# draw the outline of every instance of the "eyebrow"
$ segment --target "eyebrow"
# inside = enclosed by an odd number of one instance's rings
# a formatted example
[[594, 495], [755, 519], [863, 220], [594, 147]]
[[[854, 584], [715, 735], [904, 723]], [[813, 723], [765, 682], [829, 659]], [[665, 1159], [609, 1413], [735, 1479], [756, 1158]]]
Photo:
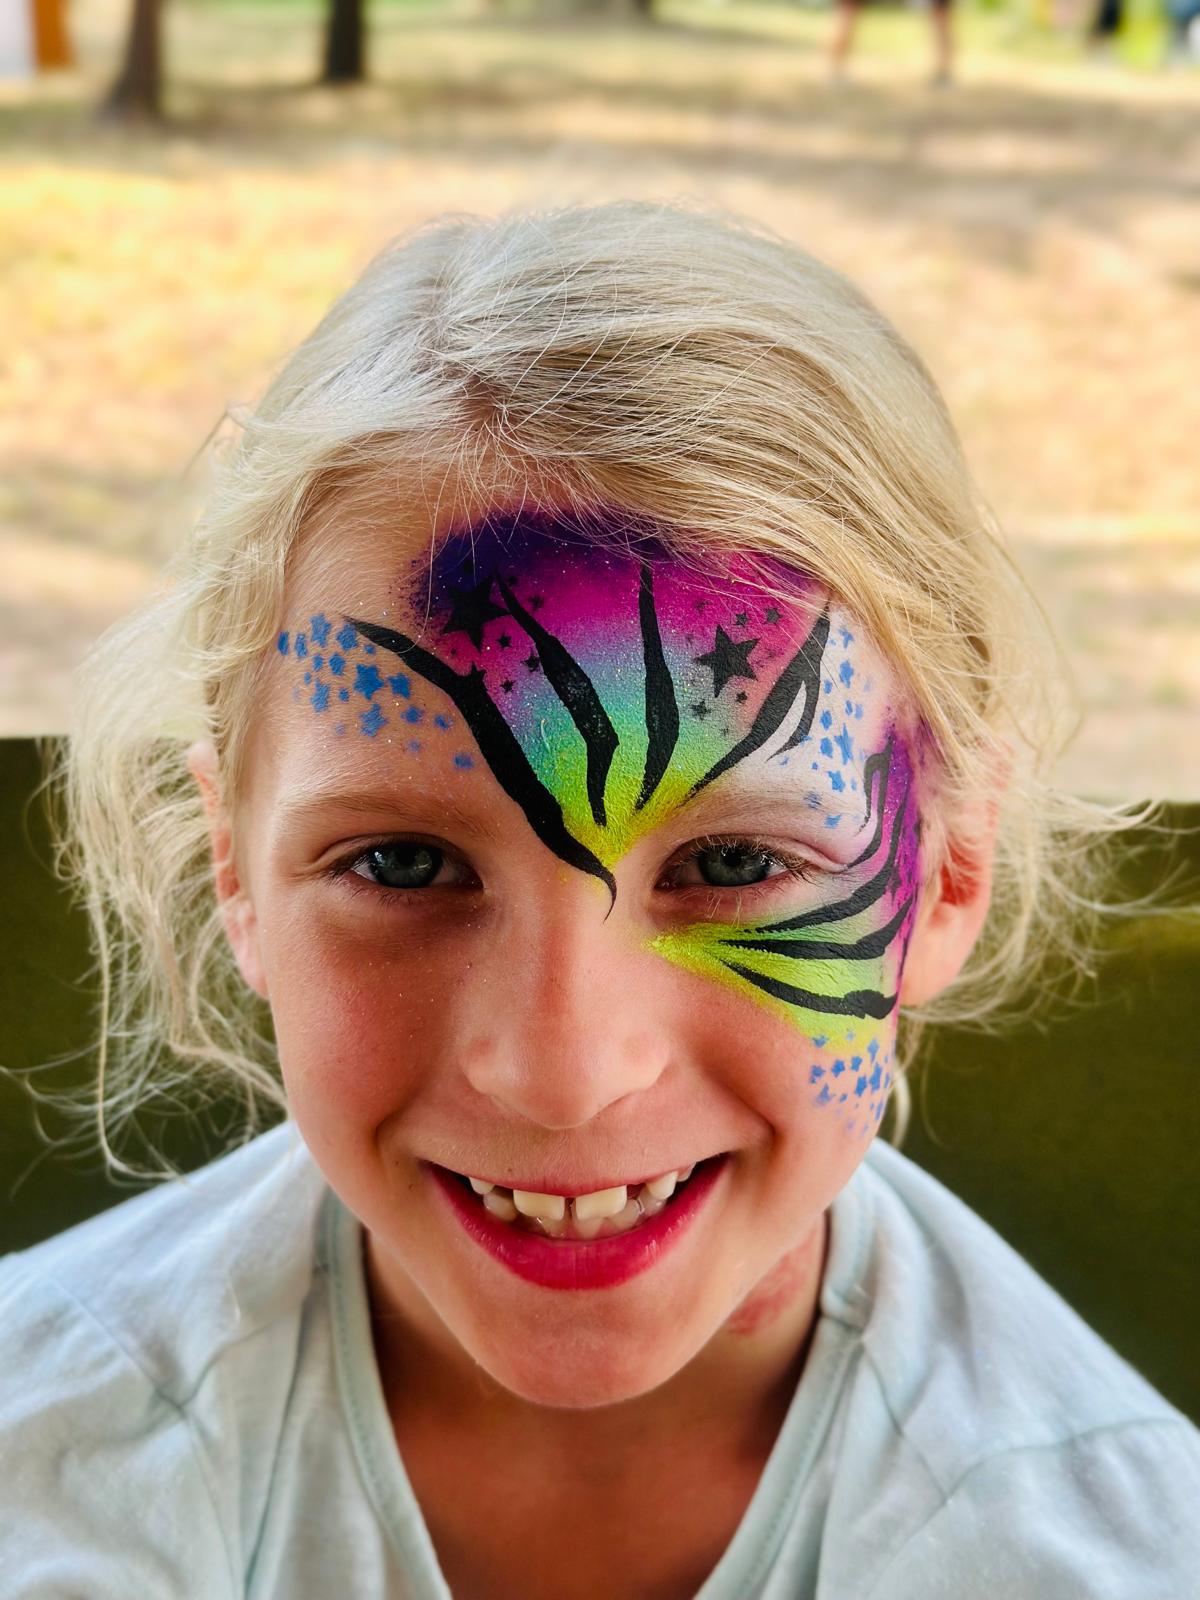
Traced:
[[[749, 817], [785, 810], [816, 814], [822, 818], [835, 813], [835, 805], [815, 790], [798, 785], [794, 779], [763, 784], [749, 784], [743, 780], [726, 785], [719, 780], [711, 786], [684, 800], [677, 808], [677, 814], [702, 815], [709, 810], [736, 809], [739, 814]], [[856, 793], [848, 792], [838, 797], [837, 814], [862, 810], [862, 798]]]
[[303, 789], [279, 803], [276, 809], [277, 819], [285, 825], [300, 822], [324, 811], [333, 811], [354, 816], [379, 816], [384, 813], [395, 819], [406, 818], [427, 823], [431, 816], [450, 819], [467, 836], [495, 841], [499, 836], [495, 826], [477, 812], [463, 808], [450, 796], [426, 794], [407, 796], [394, 790], [346, 790], [333, 787], [315, 786]]
[[[431, 817], [450, 820], [467, 837], [497, 842], [501, 834], [492, 819], [471, 808], [465, 808], [445, 793], [408, 795], [392, 790], [366, 790], [317, 785], [302, 789], [278, 804], [276, 815], [284, 826], [300, 822], [327, 810], [353, 816], [387, 816], [427, 825]], [[763, 815], [792, 811], [797, 817], [811, 815], [822, 819], [834, 813], [830, 802], [816, 791], [779, 781], [766, 785], [719, 781], [685, 800], [674, 809], [673, 816], [688, 816], [703, 825], [709, 814], [733, 810], [748, 821]], [[847, 795], [837, 813], [862, 811], [862, 801], [859, 795]]]

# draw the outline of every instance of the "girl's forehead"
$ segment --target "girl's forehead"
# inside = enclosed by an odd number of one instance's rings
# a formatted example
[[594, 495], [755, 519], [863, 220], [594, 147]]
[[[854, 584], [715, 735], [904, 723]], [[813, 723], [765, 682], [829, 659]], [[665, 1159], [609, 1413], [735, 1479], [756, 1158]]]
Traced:
[[481, 772], [498, 779], [510, 794], [549, 795], [598, 857], [613, 858], [647, 825], [726, 772], [740, 784], [794, 784], [806, 804], [850, 822], [868, 763], [903, 716], [894, 676], [863, 631], [822, 584], [781, 564], [745, 554], [698, 562], [681, 557], [652, 535], [557, 516], [494, 513], [438, 542], [407, 553], [360, 539], [300, 571], [275, 649], [289, 706], [287, 742], [329, 748], [340, 764], [405, 765], [407, 781]]
[[660, 628], [697, 632], [715, 617], [743, 629], [753, 615], [762, 625], [769, 610], [772, 625], [820, 610], [824, 597], [817, 585], [803, 575], [745, 553], [687, 561], [652, 534], [544, 514], [494, 515], [442, 542], [432, 559], [417, 557], [395, 583], [397, 600], [427, 614], [445, 632], [464, 634], [478, 649], [482, 631], [506, 612], [514, 615], [522, 590], [532, 614], [553, 612], [562, 627], [584, 624], [597, 612], [634, 619], [649, 575]]
[[[821, 583], [775, 559], [747, 553], [682, 557], [654, 535], [606, 521], [598, 514], [573, 518], [557, 512], [492, 513], [438, 541], [432, 552], [427, 541], [405, 547], [382, 537], [361, 536], [302, 564], [291, 586], [284, 624], [294, 630], [310, 620], [321, 645], [325, 619], [340, 626], [355, 617], [398, 628], [462, 670], [474, 666], [484, 674], [513, 667], [517, 645], [555, 638], [569, 649], [573, 641], [594, 657], [644, 662], [646, 609], [651, 602], [670, 667], [714, 700], [736, 674], [735, 694], [750, 687], [798, 633], [807, 633], [827, 605], [844, 630], [850, 620]], [[877, 678], [887, 677], [887, 667], [858, 628], [859, 649], [870, 653]], [[697, 659], [709, 651], [712, 663]]]

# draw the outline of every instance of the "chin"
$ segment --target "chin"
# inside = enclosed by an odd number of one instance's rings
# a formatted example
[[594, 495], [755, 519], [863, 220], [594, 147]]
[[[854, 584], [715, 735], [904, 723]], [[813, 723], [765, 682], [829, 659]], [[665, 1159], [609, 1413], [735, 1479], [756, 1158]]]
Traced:
[[568, 1410], [593, 1409], [635, 1399], [661, 1386], [685, 1366], [693, 1353], [674, 1340], [657, 1350], [619, 1348], [580, 1340], [580, 1348], [542, 1353], [526, 1344], [520, 1347], [510, 1344], [469, 1351], [496, 1383], [529, 1404]]

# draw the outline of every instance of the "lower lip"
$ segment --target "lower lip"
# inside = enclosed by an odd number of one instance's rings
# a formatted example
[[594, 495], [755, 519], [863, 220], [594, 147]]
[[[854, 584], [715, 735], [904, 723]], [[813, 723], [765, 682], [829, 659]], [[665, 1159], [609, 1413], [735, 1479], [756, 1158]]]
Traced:
[[724, 1172], [728, 1160], [723, 1157], [697, 1171], [679, 1190], [665, 1209], [628, 1232], [591, 1241], [551, 1240], [496, 1219], [443, 1167], [427, 1166], [437, 1187], [468, 1234], [504, 1266], [525, 1280], [550, 1289], [596, 1289], [616, 1286], [649, 1269], [677, 1243], [700, 1212]]

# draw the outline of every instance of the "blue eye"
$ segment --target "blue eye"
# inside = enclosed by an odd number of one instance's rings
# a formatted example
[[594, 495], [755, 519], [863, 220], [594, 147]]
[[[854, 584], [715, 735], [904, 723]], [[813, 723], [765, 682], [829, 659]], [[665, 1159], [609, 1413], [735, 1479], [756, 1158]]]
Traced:
[[444, 862], [443, 853], [435, 847], [420, 842], [408, 843], [402, 841], [375, 846], [364, 852], [353, 869], [357, 871], [360, 863], [366, 870], [358, 873], [385, 887], [400, 889], [417, 889], [429, 886], [437, 876]]
[[745, 887], [764, 880], [769, 876], [774, 859], [763, 850], [736, 845], [722, 845], [702, 850], [693, 858], [703, 881], [713, 887]]

